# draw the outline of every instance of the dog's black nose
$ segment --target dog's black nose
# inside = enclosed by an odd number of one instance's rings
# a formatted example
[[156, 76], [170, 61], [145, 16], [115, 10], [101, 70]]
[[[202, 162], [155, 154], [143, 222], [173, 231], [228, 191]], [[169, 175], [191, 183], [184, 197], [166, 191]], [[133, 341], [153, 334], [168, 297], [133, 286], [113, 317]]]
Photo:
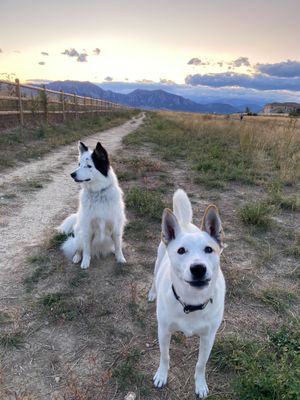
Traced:
[[76, 177], [76, 172], [73, 172], [70, 174], [73, 179]]
[[193, 278], [198, 279], [203, 279], [206, 273], [206, 266], [202, 264], [193, 264], [192, 266], [191, 264], [190, 270], [192, 274]]

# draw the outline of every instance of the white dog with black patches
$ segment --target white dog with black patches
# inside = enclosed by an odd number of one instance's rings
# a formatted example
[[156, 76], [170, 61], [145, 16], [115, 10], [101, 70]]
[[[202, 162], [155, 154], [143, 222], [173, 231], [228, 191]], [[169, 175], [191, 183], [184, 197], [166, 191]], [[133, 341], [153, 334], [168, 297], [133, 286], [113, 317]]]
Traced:
[[169, 364], [169, 349], [171, 336], [174, 331], [181, 331], [187, 336], [196, 335], [200, 336], [200, 346], [198, 360], [195, 371], [195, 393], [201, 398], [205, 398], [208, 394], [208, 388], [206, 383], [205, 374], [206, 365], [214, 342], [215, 336], [223, 318], [225, 289], [225, 281], [220, 266], [220, 256], [223, 249], [221, 221], [216, 206], [210, 205], [206, 210], [202, 222], [201, 230], [192, 224], [192, 209], [191, 204], [185, 192], [180, 189], [175, 192], [173, 199], [173, 207], [174, 213], [168, 209], [164, 210], [162, 221], [162, 240], [159, 246], [154, 275], [154, 280], [148, 297], [151, 302], [157, 298], [158, 333], [160, 352], [160, 362], [159, 367], [154, 377], [154, 385], [159, 388], [167, 383]]
[[101, 255], [105, 256], [114, 251], [117, 263], [126, 263], [122, 250], [122, 239], [124, 226], [126, 221], [123, 197], [123, 193], [119, 186], [117, 178], [110, 164], [107, 152], [103, 146], [98, 142], [95, 149], [91, 151], [81, 142], [79, 142], [79, 166], [75, 171], [71, 173], [71, 177], [83, 187], [80, 193], [79, 208], [77, 213], [71, 215], [65, 219], [58, 229], [61, 233], [72, 234], [62, 245], [62, 250], [68, 258], [72, 259], [75, 264], [81, 262], [81, 269], [89, 268], [91, 257]]

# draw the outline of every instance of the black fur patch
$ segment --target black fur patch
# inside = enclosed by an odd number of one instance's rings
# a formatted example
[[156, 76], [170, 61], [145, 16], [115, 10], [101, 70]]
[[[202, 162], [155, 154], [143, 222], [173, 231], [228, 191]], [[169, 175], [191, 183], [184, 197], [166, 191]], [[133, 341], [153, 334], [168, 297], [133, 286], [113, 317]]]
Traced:
[[110, 165], [109, 158], [107, 152], [103, 146], [98, 142], [91, 156], [96, 169], [105, 176], [107, 176]]
[[79, 149], [81, 154], [87, 151], [88, 151], [88, 147], [82, 142], [79, 142]]

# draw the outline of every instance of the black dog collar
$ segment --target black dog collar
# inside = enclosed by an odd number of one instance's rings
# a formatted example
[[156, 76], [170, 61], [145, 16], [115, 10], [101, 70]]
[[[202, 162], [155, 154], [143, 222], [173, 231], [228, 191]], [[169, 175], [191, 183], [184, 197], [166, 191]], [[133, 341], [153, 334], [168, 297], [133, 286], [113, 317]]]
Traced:
[[188, 314], [191, 312], [192, 312], [205, 309], [205, 308], [209, 302], [213, 304], [213, 300], [214, 299], [210, 298], [205, 302], [201, 304], [197, 305], [189, 305], [184, 303], [177, 294], [173, 285], [172, 283], [172, 290], [174, 295], [176, 299], [183, 307], [183, 309], [184, 313]]

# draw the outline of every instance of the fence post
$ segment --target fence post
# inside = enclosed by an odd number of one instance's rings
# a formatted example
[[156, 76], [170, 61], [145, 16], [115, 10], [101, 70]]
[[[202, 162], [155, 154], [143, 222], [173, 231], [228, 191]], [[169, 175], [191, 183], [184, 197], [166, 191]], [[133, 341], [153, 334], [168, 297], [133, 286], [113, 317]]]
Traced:
[[41, 102], [44, 109], [45, 119], [46, 124], [48, 124], [48, 102], [46, 86], [44, 84], [43, 87], [43, 92], [41, 92]]
[[16, 97], [18, 97], [18, 105], [20, 116], [19, 114], [20, 120], [21, 127], [22, 126], [24, 126], [24, 118], [23, 114], [22, 99], [21, 95], [20, 84], [19, 79], [15, 79], [16, 87]]
[[77, 110], [77, 97], [75, 93], [74, 94], [74, 103], [75, 115], [75, 119], [79, 118], [78, 117]]
[[60, 94], [61, 92], [60, 97], [61, 104], [62, 116], [63, 121], [64, 123], [66, 119], [65, 110], [65, 106], [64, 95], [64, 91], [62, 90], [60, 90]]

